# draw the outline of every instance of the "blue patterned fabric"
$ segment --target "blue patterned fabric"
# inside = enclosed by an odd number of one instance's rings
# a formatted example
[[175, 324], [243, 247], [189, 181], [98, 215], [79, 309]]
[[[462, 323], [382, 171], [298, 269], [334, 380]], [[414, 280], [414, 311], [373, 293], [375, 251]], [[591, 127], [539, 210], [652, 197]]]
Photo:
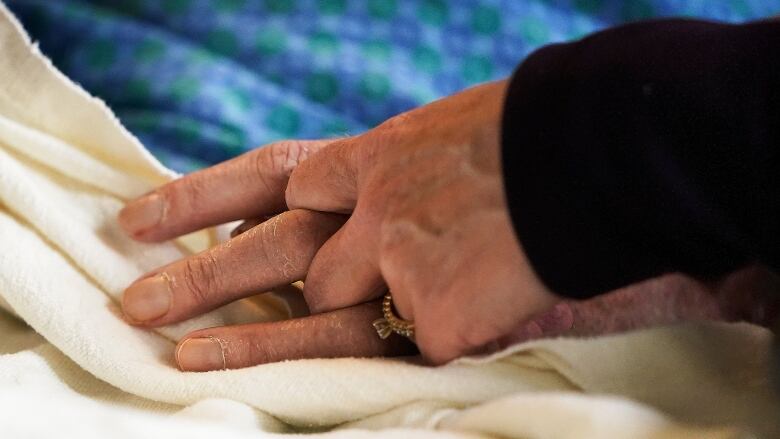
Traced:
[[644, 18], [666, 16], [702, 17], [737, 22], [780, 13], [780, 0], [628, 0], [254, 0], [6, 0], [42, 49], [63, 72], [109, 103], [127, 127], [168, 165], [185, 172], [226, 159], [246, 150], [282, 138], [318, 138], [359, 133], [400, 112], [482, 81], [507, 76], [524, 56], [542, 44], [573, 39], [604, 27]]

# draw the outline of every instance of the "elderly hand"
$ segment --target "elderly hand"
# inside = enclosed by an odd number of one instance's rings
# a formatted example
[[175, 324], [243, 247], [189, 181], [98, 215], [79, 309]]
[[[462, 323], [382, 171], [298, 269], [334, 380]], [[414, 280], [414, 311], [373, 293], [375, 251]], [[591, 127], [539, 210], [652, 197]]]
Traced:
[[479, 86], [398, 116], [362, 135], [337, 140], [287, 141], [273, 144], [176, 180], [131, 203], [120, 213], [120, 223], [131, 236], [142, 241], [162, 241], [209, 226], [246, 218], [236, 237], [214, 248], [156, 270], [133, 283], [123, 295], [123, 309], [130, 323], [151, 328], [181, 321], [258, 292], [305, 279], [304, 296], [314, 315], [289, 321], [204, 329], [188, 335], [177, 346], [176, 359], [181, 370], [199, 371], [242, 367], [287, 359], [346, 356], [387, 356], [413, 353], [414, 347], [399, 335], [380, 341], [371, 323], [382, 314], [377, 300], [390, 288], [398, 315], [416, 323], [415, 341], [424, 357], [434, 364], [533, 338], [563, 334], [593, 335], [691, 319], [733, 319], [728, 303], [687, 277], [665, 277], [582, 302], [561, 302], [536, 278], [514, 234], [503, 193], [499, 146], [499, 125], [505, 82], [495, 82]]
[[[292, 141], [276, 143], [170, 183], [129, 204], [120, 214], [120, 223], [136, 240], [161, 241], [209, 226], [239, 219], [271, 218], [222, 245], [154, 271], [135, 282], [124, 292], [123, 309], [130, 322], [150, 328], [187, 319], [248, 295], [305, 278], [304, 297], [314, 315], [296, 325], [281, 323], [210, 329], [189, 335], [180, 344], [176, 357], [183, 368], [196, 370], [243, 366], [301, 356], [378, 355], [409, 351], [402, 343], [379, 341], [370, 322], [382, 315], [374, 301], [390, 289], [399, 316], [416, 323], [416, 343], [424, 357], [437, 365], [462, 355], [480, 351], [530, 317], [553, 306], [555, 298], [534, 275], [513, 232], [504, 197], [500, 164], [499, 128], [505, 81], [482, 85], [393, 118], [363, 135], [331, 141]], [[311, 343], [321, 347], [314, 352], [306, 349]]]

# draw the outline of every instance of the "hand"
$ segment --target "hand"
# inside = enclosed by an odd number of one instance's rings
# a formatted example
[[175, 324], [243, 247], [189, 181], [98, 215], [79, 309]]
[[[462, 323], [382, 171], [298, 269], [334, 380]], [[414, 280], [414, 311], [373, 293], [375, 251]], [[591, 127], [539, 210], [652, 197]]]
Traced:
[[[284, 142], [262, 148], [212, 168], [189, 175], [129, 204], [120, 215], [120, 222], [131, 235], [140, 240], [159, 241], [223, 222], [277, 215], [227, 243], [151, 273], [130, 286], [122, 299], [125, 312], [135, 324], [151, 327], [180, 321], [253, 293], [305, 278], [304, 296], [312, 312], [341, 314], [366, 307], [390, 288], [399, 316], [416, 322], [416, 343], [425, 358], [436, 364], [483, 349], [523, 321], [553, 305], [556, 300], [533, 273], [515, 237], [504, 198], [500, 165], [499, 126], [505, 83], [500, 81], [480, 86], [401, 115], [364, 134], [334, 141]], [[239, 367], [270, 360], [268, 356], [248, 354], [262, 339], [263, 351], [286, 352], [268, 339], [269, 323], [247, 328], [208, 329], [209, 341], [179, 344], [179, 365], [196, 344], [221, 346], [227, 367]], [[387, 354], [388, 348], [373, 340], [370, 349], [345, 346], [342, 335], [322, 346], [336, 355]], [[367, 317], [358, 326], [342, 328], [342, 332], [376, 337]]]
[[205, 227], [243, 218], [248, 219], [229, 242], [148, 273], [128, 288], [123, 298], [123, 309], [133, 325], [155, 327], [184, 320], [240, 298], [306, 278], [305, 297], [316, 315], [289, 321], [206, 329], [189, 334], [178, 345], [176, 359], [181, 369], [195, 371], [242, 367], [287, 359], [344, 356], [385, 356], [411, 354], [415, 349], [400, 336], [380, 341], [370, 323], [382, 313], [376, 300], [389, 284], [401, 316], [417, 321], [417, 341], [426, 357], [437, 363], [480, 349], [488, 343], [492, 349], [534, 338], [562, 335], [596, 335], [688, 320], [717, 319], [743, 319], [766, 324], [779, 310], [773, 294], [779, 280], [756, 268], [736, 272], [719, 283], [705, 284], [681, 275], [662, 276], [582, 302], [556, 300], [534, 276], [512, 232], [503, 199], [499, 170], [497, 128], [503, 83], [479, 87], [400, 116], [363, 135], [335, 141], [291, 141], [277, 143], [182, 178], [130, 203], [120, 214], [120, 223], [135, 238], [144, 241], [161, 241]]
[[314, 312], [331, 311], [378, 297], [389, 287], [399, 316], [416, 323], [416, 343], [425, 358], [437, 365], [462, 355], [478, 352], [528, 318], [550, 307], [556, 300], [533, 273], [515, 237], [505, 201], [500, 164], [499, 125], [505, 83], [499, 82], [481, 86], [396, 117], [362, 136], [335, 142], [305, 161], [293, 171], [285, 193], [288, 207], [352, 214], [343, 227], [318, 251], [309, 269], [304, 290], [307, 303]]

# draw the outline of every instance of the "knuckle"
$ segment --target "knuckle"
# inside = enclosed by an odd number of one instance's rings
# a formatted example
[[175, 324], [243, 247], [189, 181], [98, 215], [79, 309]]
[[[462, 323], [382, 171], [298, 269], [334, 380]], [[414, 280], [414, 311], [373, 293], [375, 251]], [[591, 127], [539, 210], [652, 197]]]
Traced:
[[182, 209], [181, 211], [188, 211], [199, 205], [208, 195], [208, 186], [203, 178], [185, 178], [173, 184], [164, 186], [158, 190], [158, 193], [164, 201], [166, 206], [170, 206], [172, 211]]
[[187, 259], [184, 263], [184, 284], [187, 294], [198, 304], [204, 304], [208, 303], [211, 296], [219, 291], [220, 279], [219, 265], [214, 256], [208, 253]]
[[269, 146], [265, 148], [257, 150], [251, 152], [245, 165], [248, 169], [244, 172], [237, 173], [246, 176], [246, 180], [240, 183], [252, 186], [259, 182], [268, 193], [273, 193], [276, 186], [272, 178], [273, 174], [270, 171], [270, 164], [269, 153], [263, 149], [273, 148], [273, 146]]
[[[294, 243], [290, 243], [284, 238], [287, 234], [283, 231], [289, 227], [295, 227], [298, 222], [295, 215], [286, 215], [282, 214], [272, 218], [261, 225], [258, 238], [252, 241], [256, 246], [255, 253], [263, 256], [269, 269], [271, 270], [274, 277], [281, 280], [295, 280], [291, 279], [298, 271], [299, 261], [295, 258], [290, 256], [294, 250]], [[288, 222], [294, 223], [291, 226]]]
[[274, 143], [268, 147], [268, 168], [273, 174], [278, 175], [289, 176], [296, 167], [308, 156], [309, 150], [305, 143], [301, 141], [291, 140]]
[[386, 120], [377, 127], [377, 129], [389, 130], [392, 129], [406, 126], [410, 121], [411, 117], [410, 112], [404, 112], [393, 116]]
[[244, 166], [248, 168], [246, 172], [239, 173], [248, 177], [246, 184], [251, 185], [259, 183], [263, 185], [268, 193], [275, 193], [285, 188], [286, 181], [298, 166], [309, 154], [309, 148], [304, 141], [297, 141], [291, 140], [274, 143], [250, 152], [244, 162]]

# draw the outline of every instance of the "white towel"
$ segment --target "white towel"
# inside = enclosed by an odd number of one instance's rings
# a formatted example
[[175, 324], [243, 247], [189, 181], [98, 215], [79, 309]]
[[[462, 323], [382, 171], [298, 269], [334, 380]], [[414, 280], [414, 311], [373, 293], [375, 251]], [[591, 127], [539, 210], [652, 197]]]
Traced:
[[289, 317], [285, 302], [272, 294], [242, 301], [199, 318], [153, 332], [130, 327], [120, 319], [116, 302], [123, 288], [142, 273], [214, 243], [214, 230], [189, 237], [186, 243], [150, 245], [133, 242], [119, 231], [115, 218], [124, 201], [173, 178], [115, 118], [107, 107], [61, 75], [37, 50], [4, 5], [0, 5], [0, 307], [0, 369], [0, 437], [48, 437], [64, 433], [85, 437], [214, 437], [257, 437], [258, 433], [337, 430], [326, 434], [347, 437], [449, 437], [475, 434], [481, 437], [549, 438], [678, 437], [690, 432], [698, 437], [732, 437], [734, 430], [720, 428], [751, 422], [771, 406], [764, 367], [770, 336], [766, 330], [745, 324], [689, 325], [586, 340], [563, 339], [529, 342], [488, 358], [464, 359], [440, 368], [423, 367], [410, 361], [383, 359], [339, 359], [290, 361], [238, 370], [183, 374], [172, 365], [173, 341], [194, 328]]

